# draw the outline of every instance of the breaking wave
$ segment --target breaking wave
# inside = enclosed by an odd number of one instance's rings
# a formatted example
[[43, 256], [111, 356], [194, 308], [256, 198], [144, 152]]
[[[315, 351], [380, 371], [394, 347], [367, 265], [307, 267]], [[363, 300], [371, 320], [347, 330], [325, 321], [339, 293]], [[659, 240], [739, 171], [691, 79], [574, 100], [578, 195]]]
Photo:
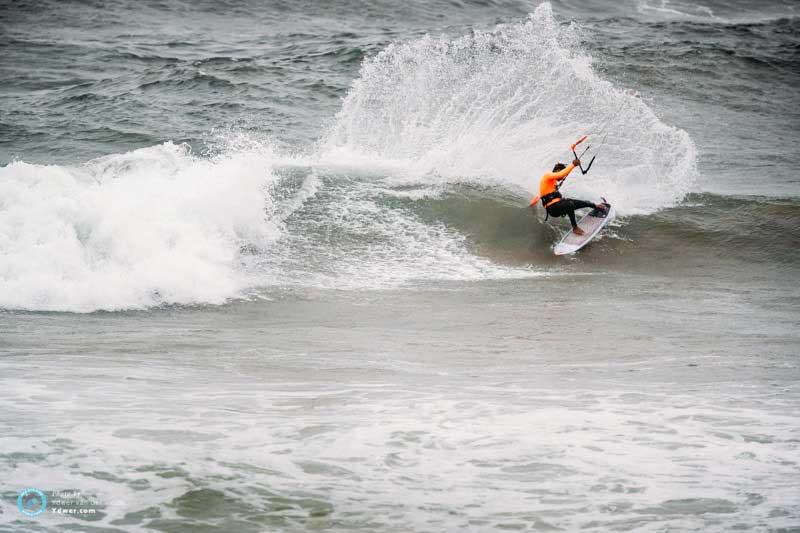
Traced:
[[270, 216], [273, 207], [268, 190], [274, 176], [270, 170], [274, 157], [266, 148], [259, 151], [238, 151], [214, 158], [195, 157], [185, 145], [166, 144], [92, 160], [78, 167], [47, 166], [16, 162], [0, 169], [0, 276], [3, 280], [0, 307], [13, 308], [80, 311], [143, 308], [164, 303], [221, 303], [250, 283], [246, 274], [236, 267], [235, 258], [243, 245], [264, 247], [279, 236], [282, 228]]
[[[211, 154], [195, 155], [186, 145], [166, 143], [67, 167], [14, 162], [0, 169], [0, 308], [71, 311], [140, 309], [167, 304], [219, 304], [271, 287], [343, 289], [382, 289], [428, 280], [472, 280], [537, 276], [549, 270], [537, 253], [520, 262], [519, 254], [491, 248], [501, 230], [487, 221], [515, 228], [515, 238], [546, 238], [542, 225], [523, 208], [540, 175], [557, 160], [569, 159], [567, 147], [579, 134], [592, 133], [595, 149], [607, 132], [591, 174], [570, 178], [569, 194], [608, 197], [622, 215], [645, 214], [676, 204], [692, 187], [695, 177], [695, 149], [686, 132], [662, 123], [641, 99], [603, 79], [592, 70], [591, 59], [580, 47], [581, 29], [555, 21], [549, 4], [543, 4], [525, 21], [457, 38], [427, 36], [411, 42], [393, 44], [366, 62], [328, 130], [306, 156], [288, 156], [268, 142], [243, 135], [231, 135]], [[490, 202], [475, 204], [469, 195], [487, 193]], [[453, 196], [447, 187], [467, 187]]]

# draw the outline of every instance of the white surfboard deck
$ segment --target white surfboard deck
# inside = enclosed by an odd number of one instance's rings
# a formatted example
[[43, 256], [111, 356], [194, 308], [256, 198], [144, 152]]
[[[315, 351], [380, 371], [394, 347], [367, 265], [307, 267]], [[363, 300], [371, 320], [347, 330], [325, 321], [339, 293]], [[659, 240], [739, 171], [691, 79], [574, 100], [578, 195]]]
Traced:
[[615, 217], [615, 210], [612, 205], [606, 213], [599, 212], [595, 208], [579, 220], [578, 226], [585, 231], [585, 235], [577, 235], [570, 229], [553, 249], [555, 255], [565, 255], [575, 253], [591, 241], [600, 231], [604, 227]]

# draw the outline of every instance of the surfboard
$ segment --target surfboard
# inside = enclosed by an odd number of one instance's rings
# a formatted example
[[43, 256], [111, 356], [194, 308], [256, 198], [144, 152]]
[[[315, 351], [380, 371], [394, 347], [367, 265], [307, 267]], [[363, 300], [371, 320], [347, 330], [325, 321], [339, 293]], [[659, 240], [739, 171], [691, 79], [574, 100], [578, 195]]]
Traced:
[[559, 243], [553, 248], [555, 255], [565, 255], [575, 253], [591, 241], [600, 231], [604, 227], [615, 217], [615, 209], [611, 205], [606, 213], [595, 208], [578, 221], [578, 226], [585, 231], [585, 235], [577, 235], [571, 229], [564, 235]]

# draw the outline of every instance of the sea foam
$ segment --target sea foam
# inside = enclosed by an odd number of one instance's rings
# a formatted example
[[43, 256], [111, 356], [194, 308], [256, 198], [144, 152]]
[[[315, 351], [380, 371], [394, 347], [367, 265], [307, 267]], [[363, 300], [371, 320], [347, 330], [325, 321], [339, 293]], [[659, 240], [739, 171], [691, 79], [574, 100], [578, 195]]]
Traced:
[[3, 281], [0, 293], [0, 308], [84, 311], [141, 308], [167, 303], [221, 303], [247, 286], [250, 282], [238, 265], [239, 250], [245, 245], [262, 246], [280, 235], [280, 224], [271, 221], [271, 155], [267, 149], [235, 152], [212, 158], [194, 157], [186, 146], [170, 143], [97, 159], [73, 168], [16, 162], [0, 169], [0, 277]]

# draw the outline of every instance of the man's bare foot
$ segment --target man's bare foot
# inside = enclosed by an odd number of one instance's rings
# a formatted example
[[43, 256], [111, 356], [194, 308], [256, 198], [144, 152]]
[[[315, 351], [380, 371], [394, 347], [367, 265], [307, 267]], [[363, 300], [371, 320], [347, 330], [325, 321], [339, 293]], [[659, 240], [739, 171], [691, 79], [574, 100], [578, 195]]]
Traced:
[[581, 236], [585, 235], [585, 231], [580, 228], [581, 227], [576, 226], [575, 228], [574, 226], [572, 231], [577, 235]]

